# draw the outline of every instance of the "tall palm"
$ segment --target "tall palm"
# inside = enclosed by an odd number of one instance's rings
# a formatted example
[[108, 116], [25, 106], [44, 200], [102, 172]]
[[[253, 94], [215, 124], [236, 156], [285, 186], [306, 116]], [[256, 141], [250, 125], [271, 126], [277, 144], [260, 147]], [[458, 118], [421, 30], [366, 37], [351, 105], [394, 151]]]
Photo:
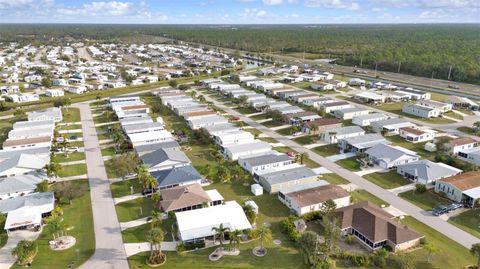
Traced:
[[262, 250], [264, 249], [264, 245], [266, 241], [270, 241], [272, 237], [272, 235], [271, 230], [267, 227], [263, 225], [259, 228], [257, 230], [258, 237], [260, 241], [260, 249]]
[[311, 124], [310, 127], [311, 130], [313, 135], [317, 134], [318, 129], [319, 131], [319, 126], [315, 124]]
[[157, 264], [157, 257], [159, 257], [162, 255], [161, 244], [164, 238], [163, 231], [162, 229], [158, 228], [153, 228], [148, 232], [146, 237], [147, 241], [150, 243], [150, 253], [149, 262], [153, 264]]
[[156, 187], [158, 183], [155, 177], [154, 177], [150, 175], [149, 175], [145, 178], [144, 185], [147, 189], [149, 189], [154, 190]]
[[150, 175], [150, 174], [147, 167], [144, 165], [140, 165], [136, 167], [137, 174], [137, 178], [144, 188], [146, 188], [145, 184], [147, 180], [147, 176], [148, 178]]
[[480, 243], [479, 243], [472, 245], [472, 247], [470, 249], [470, 253], [477, 258], [477, 268], [479, 268], [480, 269]]
[[236, 229], [237, 230], [232, 231], [229, 233], [230, 241], [230, 245], [236, 247], [234, 248], [239, 248], [241, 239], [242, 232], [241, 231]]
[[68, 153], [67, 148], [69, 145], [70, 144], [68, 140], [67, 139], [66, 135], [61, 135], [62, 139], [60, 143], [61, 148], [63, 149], [64, 155], [65, 156], [68, 158]]
[[152, 211], [151, 221], [151, 225], [152, 229], [155, 228], [159, 227], [162, 222], [162, 217], [160, 212], [156, 211]]
[[52, 215], [45, 220], [47, 221], [45, 221], [49, 230], [52, 234], [53, 239], [55, 240], [58, 234], [62, 229], [62, 223], [61, 225], [62, 220], [60, 216], [56, 214], [54, 215]]
[[231, 230], [229, 229], [231, 228], [225, 227], [224, 228], [223, 224], [220, 224], [219, 227], [213, 227], [212, 230], [213, 231], [215, 232], [214, 237], [219, 239], [220, 240], [220, 244], [223, 248], [223, 241], [225, 238], [225, 233]]

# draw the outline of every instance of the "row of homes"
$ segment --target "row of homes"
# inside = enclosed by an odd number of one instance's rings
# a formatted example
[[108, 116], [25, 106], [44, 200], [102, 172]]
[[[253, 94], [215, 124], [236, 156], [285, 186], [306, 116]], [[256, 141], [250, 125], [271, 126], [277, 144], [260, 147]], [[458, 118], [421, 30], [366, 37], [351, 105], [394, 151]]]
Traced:
[[38, 183], [49, 179], [44, 171], [44, 167], [50, 162], [50, 156], [52, 144], [54, 137], [55, 123], [62, 120], [62, 113], [60, 108], [50, 108], [48, 109], [29, 112], [27, 121], [20, 121], [14, 123], [5, 140], [0, 151], [0, 213], [7, 215], [4, 229], [8, 231], [19, 229], [31, 229], [40, 227], [43, 223], [42, 218], [48, 215], [54, 209], [54, 195], [52, 192], [40, 193], [35, 192]]

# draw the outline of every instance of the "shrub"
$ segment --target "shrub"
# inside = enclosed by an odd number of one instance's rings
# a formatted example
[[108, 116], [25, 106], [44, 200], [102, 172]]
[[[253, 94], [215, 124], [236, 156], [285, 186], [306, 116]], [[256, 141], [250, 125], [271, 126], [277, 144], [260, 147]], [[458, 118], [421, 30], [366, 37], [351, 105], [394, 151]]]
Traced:
[[295, 216], [289, 216], [281, 221], [281, 226], [284, 232], [288, 237], [291, 240], [295, 242], [299, 241], [300, 235], [293, 222], [294, 221], [297, 219]]
[[186, 243], [182, 243], [177, 245], [176, 249], [178, 252], [182, 252], [192, 250], [200, 249], [205, 247], [205, 242], [203, 241], [198, 241], [200, 242]]
[[345, 241], [346, 243], [350, 245], [354, 244], [355, 240], [355, 237], [352, 235], [350, 234], [346, 236]]
[[320, 219], [321, 216], [319, 211], [313, 211], [315, 212], [310, 212], [303, 215], [302, 218], [305, 222], [313, 221], [316, 220]]
[[387, 249], [383, 248], [382, 248], [373, 253], [372, 256], [371, 256], [373, 264], [377, 266], [382, 268], [385, 267], [387, 261], [388, 255], [389, 257], [389, 252]]
[[416, 184], [415, 187], [415, 191], [418, 193], [425, 193], [427, 190], [426, 186], [423, 184]]
[[350, 256], [350, 260], [354, 266], [361, 267], [367, 267], [369, 266], [371, 261], [369, 256], [357, 254], [353, 254]]

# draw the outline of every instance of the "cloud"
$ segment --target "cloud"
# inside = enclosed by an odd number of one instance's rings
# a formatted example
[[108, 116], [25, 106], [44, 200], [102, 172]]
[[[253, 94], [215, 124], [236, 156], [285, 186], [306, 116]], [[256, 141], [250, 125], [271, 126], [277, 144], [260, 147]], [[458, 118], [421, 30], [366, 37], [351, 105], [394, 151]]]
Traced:
[[263, 17], [268, 14], [267, 13], [265, 10], [259, 10], [255, 8], [246, 8], [242, 14], [241, 12], [241, 16], [246, 17]]
[[360, 8], [359, 4], [355, 1], [345, 0], [347, 1], [341, 0], [306, 0], [304, 4], [308, 7], [316, 7], [338, 9], [358, 10]]
[[0, 10], [19, 9], [35, 8], [41, 6], [50, 6], [55, 2], [52, 0], [42, 0], [38, 1], [34, 0], [0, 0]]
[[127, 2], [108, 1], [110, 2], [96, 2], [86, 3], [78, 7], [69, 7], [56, 9], [58, 13], [64, 15], [74, 15], [99, 16], [103, 15], [110, 16], [121, 16], [125, 15], [131, 11], [132, 3]]

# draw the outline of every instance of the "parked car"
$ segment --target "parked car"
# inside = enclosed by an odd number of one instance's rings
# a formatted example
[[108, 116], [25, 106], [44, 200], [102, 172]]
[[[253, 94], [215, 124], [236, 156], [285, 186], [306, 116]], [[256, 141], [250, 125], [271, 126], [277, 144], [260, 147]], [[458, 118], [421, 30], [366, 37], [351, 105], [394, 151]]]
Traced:
[[75, 135], [73, 135], [68, 138], [71, 140], [76, 140], [79, 138]]
[[433, 208], [432, 210], [432, 214], [435, 216], [439, 216], [441, 215], [449, 212], [449, 210], [448, 206], [443, 205], [439, 205], [439, 206]]
[[64, 138], [62, 137], [57, 137], [56, 140], [56, 142], [64, 142]]
[[459, 86], [455, 85], [448, 85], [448, 88], [455, 89], [459, 89]]
[[142, 191], [142, 195], [147, 195], [152, 194], [158, 191], [158, 188], [153, 188], [155, 189], [143, 189]]
[[449, 210], [449, 212], [463, 207], [463, 204], [457, 203], [453, 203], [447, 206], [447, 207]]
[[78, 152], [79, 148], [77, 147], [70, 147], [65, 150], [68, 152]]
[[299, 136], [303, 134], [302, 132], [296, 132], [292, 134], [294, 135], [292, 136]]

